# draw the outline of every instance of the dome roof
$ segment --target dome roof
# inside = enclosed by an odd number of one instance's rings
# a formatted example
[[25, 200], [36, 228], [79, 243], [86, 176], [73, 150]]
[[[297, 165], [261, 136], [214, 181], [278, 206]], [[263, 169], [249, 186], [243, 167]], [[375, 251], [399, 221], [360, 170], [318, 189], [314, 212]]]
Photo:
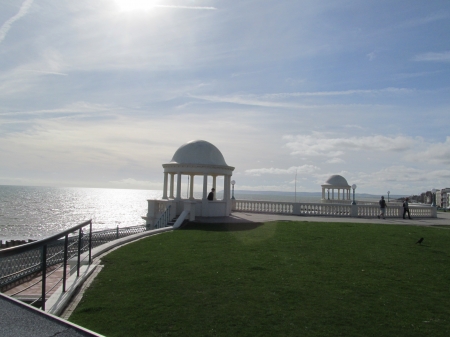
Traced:
[[185, 164], [215, 165], [218, 166], [227, 166], [227, 165], [223, 156], [219, 149], [212, 144], [206, 141], [202, 140], [193, 140], [181, 146], [175, 153], [170, 163]]
[[345, 178], [340, 175], [331, 175], [327, 180], [324, 185], [334, 186], [341, 187], [348, 187], [350, 186]]

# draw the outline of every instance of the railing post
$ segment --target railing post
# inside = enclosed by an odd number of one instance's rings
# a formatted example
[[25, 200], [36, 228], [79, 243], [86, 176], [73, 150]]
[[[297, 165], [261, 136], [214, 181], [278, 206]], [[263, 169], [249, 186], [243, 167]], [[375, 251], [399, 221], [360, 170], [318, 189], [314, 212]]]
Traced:
[[350, 216], [353, 217], [358, 217], [358, 205], [356, 204], [352, 204], [351, 207], [351, 212]]
[[116, 232], [116, 239], [119, 239], [119, 225], [117, 225]]
[[68, 234], [65, 235], [64, 252], [63, 271], [63, 280], [62, 291], [63, 293], [66, 292], [66, 286], [67, 268], [68, 250]]
[[81, 255], [82, 237], [82, 228], [79, 229], [78, 241], [78, 245], [77, 260], [77, 276], [78, 278], [80, 273]]
[[432, 210], [431, 211], [431, 217], [433, 218], [437, 218], [437, 206], [431, 206]]
[[92, 262], [92, 219], [90, 222], [89, 242], [89, 266]]
[[47, 255], [47, 246], [46, 244], [42, 246], [42, 294], [41, 292], [42, 300], [42, 310], [46, 311], [45, 310], [46, 292], [46, 271], [47, 265], [46, 261]]

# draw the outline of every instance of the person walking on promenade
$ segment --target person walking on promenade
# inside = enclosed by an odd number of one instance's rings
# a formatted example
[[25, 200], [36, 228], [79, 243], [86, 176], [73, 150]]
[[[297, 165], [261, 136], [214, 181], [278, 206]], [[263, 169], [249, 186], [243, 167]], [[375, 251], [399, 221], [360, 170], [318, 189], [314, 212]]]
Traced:
[[380, 215], [379, 213], [378, 218], [383, 217], [381, 218], [385, 219], [385, 212], [387, 205], [386, 206], [386, 201], [384, 200], [384, 196], [381, 196], [381, 198], [379, 202], [380, 208]]
[[403, 203], [403, 210], [404, 208], [403, 215], [403, 219], [405, 219], [405, 216], [407, 212], [408, 214], [408, 218], [411, 219], [409, 207], [409, 202], [408, 204], [409, 198], [406, 198], [404, 202]]

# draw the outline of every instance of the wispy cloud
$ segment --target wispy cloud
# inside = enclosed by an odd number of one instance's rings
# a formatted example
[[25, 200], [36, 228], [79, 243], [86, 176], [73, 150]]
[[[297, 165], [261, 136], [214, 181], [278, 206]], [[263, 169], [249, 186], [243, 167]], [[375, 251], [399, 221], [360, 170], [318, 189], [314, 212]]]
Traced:
[[450, 51], [445, 51], [443, 52], [430, 52], [417, 55], [412, 59], [415, 61], [421, 61], [442, 62], [450, 62]]
[[5, 22], [0, 28], [0, 43], [4, 40], [13, 23], [20, 19], [22, 17], [26, 15], [34, 0], [27, 0], [22, 3], [22, 4], [17, 14], [12, 17]]
[[294, 166], [286, 169], [276, 168], [269, 168], [251, 169], [245, 170], [245, 174], [257, 176], [259, 176], [263, 174], [280, 175], [291, 174], [295, 174], [296, 172], [301, 174], [308, 173], [312, 173], [320, 169], [319, 167], [312, 165], [303, 165], [301, 166]]
[[97, 104], [80, 101], [81, 102], [75, 102], [66, 106], [60, 108], [52, 109], [28, 110], [23, 111], [5, 112], [0, 112], [0, 116], [9, 116], [22, 115], [20, 116], [31, 115], [29, 116], [37, 115], [42, 117], [44, 115], [52, 115], [66, 113], [73, 113], [82, 114], [89, 113], [96, 114], [100, 112], [105, 112], [112, 113], [123, 110], [121, 108], [116, 106], [112, 106], [108, 104]]
[[55, 72], [48, 71], [32, 70], [24, 69], [23, 71], [33, 72], [42, 74], [55, 75], [63, 76], [67, 76], [69, 75], [65, 73]]
[[315, 133], [311, 135], [300, 135], [294, 136], [290, 135], [283, 137], [287, 142], [286, 147], [290, 149], [292, 155], [313, 156], [323, 156], [332, 158], [341, 156], [349, 151], [378, 151], [401, 152], [411, 149], [417, 143], [414, 138], [403, 136], [392, 137], [380, 135], [361, 137], [328, 138], [325, 134]]
[[442, 20], [446, 20], [450, 17], [448, 13], [433, 13], [424, 17], [412, 19], [404, 22], [399, 25], [399, 27], [404, 28], [409, 28], [424, 25], [438, 21]]
[[155, 5], [155, 7], [166, 8], [183, 9], [202, 10], [217, 10], [217, 8], [213, 7], [194, 6], [188, 6], [170, 5]]
[[[343, 107], [347, 105], [343, 104], [325, 104], [321, 103], [315, 104], [303, 104], [300, 102], [282, 101], [288, 99], [318, 97], [336, 97], [358, 95], [365, 95], [372, 96], [388, 94], [401, 95], [410, 94], [417, 91], [413, 89], [401, 88], [388, 87], [390, 88], [363, 90], [360, 89], [356, 90], [333, 91], [278, 93], [271, 93], [258, 95], [252, 94], [239, 94], [219, 96], [217, 95], [188, 95], [189, 97], [216, 103], [228, 103], [253, 106], [299, 109], [305, 109], [331, 107]], [[352, 102], [351, 106], [359, 105]], [[362, 106], [365, 104], [359, 104]]]
[[369, 61], [373, 61], [376, 57], [377, 56], [375, 52], [371, 52], [372, 53], [368, 53], [366, 56], [368, 57]]

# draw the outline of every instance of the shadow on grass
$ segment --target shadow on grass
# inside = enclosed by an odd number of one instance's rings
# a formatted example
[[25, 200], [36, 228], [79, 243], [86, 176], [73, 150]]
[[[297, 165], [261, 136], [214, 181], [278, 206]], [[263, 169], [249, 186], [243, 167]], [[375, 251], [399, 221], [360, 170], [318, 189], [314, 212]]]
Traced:
[[255, 229], [264, 224], [262, 223], [251, 222], [233, 223], [212, 223], [194, 222], [190, 222], [180, 228], [180, 229], [185, 230], [190, 230], [213, 231], [228, 231], [226, 232], [235, 231], [246, 231]]

